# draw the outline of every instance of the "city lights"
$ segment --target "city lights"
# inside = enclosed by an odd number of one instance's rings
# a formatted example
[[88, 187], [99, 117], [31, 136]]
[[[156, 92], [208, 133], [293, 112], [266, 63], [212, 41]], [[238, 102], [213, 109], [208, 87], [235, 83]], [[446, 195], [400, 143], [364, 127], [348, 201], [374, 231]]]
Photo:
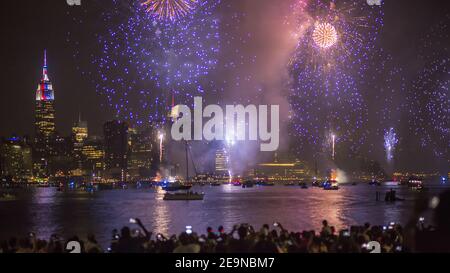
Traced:
[[[0, 74], [3, 78], [0, 106], [0, 255], [17, 253], [81, 253], [85, 256], [96, 253], [151, 253], [139, 261], [154, 271], [162, 265], [165, 271], [214, 272], [218, 270], [284, 272], [279, 265], [298, 270], [299, 260], [294, 253], [393, 253], [450, 252], [448, 240], [450, 201], [450, 71], [450, 1], [370, 0], [103, 0], [81, 1], [71, 0], [57, 5], [51, 1], [27, 1], [2, 1], [3, 56]], [[114, 262], [133, 267], [114, 254]]]

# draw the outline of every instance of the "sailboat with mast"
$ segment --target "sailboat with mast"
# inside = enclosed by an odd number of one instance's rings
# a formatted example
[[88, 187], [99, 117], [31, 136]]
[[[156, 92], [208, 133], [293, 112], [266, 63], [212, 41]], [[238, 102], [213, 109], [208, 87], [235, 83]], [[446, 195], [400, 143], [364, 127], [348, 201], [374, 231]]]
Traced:
[[[203, 200], [204, 196], [204, 193], [198, 193], [190, 191], [190, 190], [192, 186], [188, 185], [183, 185], [177, 190], [187, 190], [184, 192], [171, 193], [167, 192], [164, 196], [164, 200], [179, 201], [188, 201]], [[190, 148], [187, 141], [185, 141], [186, 164], [186, 181], [189, 181], [189, 156], [190, 154], [192, 159], [192, 156], [190, 150]], [[196, 172], [195, 164], [193, 164], [195, 172]]]

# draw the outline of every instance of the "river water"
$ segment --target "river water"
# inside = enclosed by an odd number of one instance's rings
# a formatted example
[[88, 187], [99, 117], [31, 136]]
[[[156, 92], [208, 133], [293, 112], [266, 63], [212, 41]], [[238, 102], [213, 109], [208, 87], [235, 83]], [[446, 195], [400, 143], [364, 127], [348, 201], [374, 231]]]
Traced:
[[[297, 231], [320, 228], [322, 219], [326, 219], [339, 229], [353, 225], [368, 222], [379, 225], [395, 222], [404, 224], [417, 217], [414, 211], [415, 205], [420, 196], [432, 197], [449, 188], [441, 186], [430, 187], [428, 191], [420, 194], [405, 187], [397, 187], [397, 196], [407, 199], [401, 202], [389, 203], [384, 202], [384, 193], [390, 189], [384, 186], [370, 186], [361, 184], [354, 186], [343, 186], [337, 191], [327, 191], [317, 188], [302, 189], [298, 187], [281, 186], [257, 186], [245, 189], [231, 185], [194, 187], [194, 191], [205, 192], [204, 201], [163, 201], [164, 191], [158, 188], [99, 191], [93, 194], [82, 192], [59, 192], [53, 188], [36, 188], [20, 191], [18, 200], [0, 202], [0, 239], [5, 239], [11, 236], [23, 236], [32, 231], [42, 238], [48, 239], [53, 232], [65, 238], [75, 234], [84, 239], [88, 233], [94, 234], [105, 249], [109, 244], [112, 230], [119, 229], [125, 225], [135, 226], [129, 223], [129, 218], [140, 218], [148, 229], [168, 235], [184, 231], [187, 225], [192, 226], [195, 231], [204, 233], [207, 226], [215, 228], [222, 224], [229, 231], [236, 223], [249, 223], [258, 228], [265, 223], [271, 224], [275, 221], [282, 223], [285, 228]], [[419, 214], [425, 217], [428, 223], [432, 223], [432, 211], [426, 211]], [[382, 201], [375, 201], [376, 191], [382, 192]]]

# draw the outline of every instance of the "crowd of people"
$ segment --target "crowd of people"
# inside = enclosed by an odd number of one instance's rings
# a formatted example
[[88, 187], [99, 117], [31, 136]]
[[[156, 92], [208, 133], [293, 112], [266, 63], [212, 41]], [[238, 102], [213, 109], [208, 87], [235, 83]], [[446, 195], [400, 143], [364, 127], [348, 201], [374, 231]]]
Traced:
[[[300, 232], [287, 231], [280, 223], [265, 224], [258, 230], [248, 224], [235, 225], [231, 230], [227, 231], [221, 226], [215, 230], [209, 226], [204, 234], [200, 235], [187, 227], [186, 231], [177, 236], [165, 237], [162, 233], [154, 234], [148, 231], [139, 219], [133, 219], [136, 229], [124, 227], [119, 232], [114, 229], [110, 246], [105, 250], [97, 241], [94, 235], [88, 235], [85, 241], [77, 237], [69, 238], [65, 241], [56, 235], [52, 235], [48, 240], [39, 239], [34, 232], [20, 239], [12, 238], [0, 242], [0, 253], [59, 253], [70, 252], [75, 249], [68, 247], [68, 242], [76, 242], [79, 247], [79, 251], [83, 253], [235, 253], [365, 253], [376, 251], [383, 253], [416, 252], [450, 252], [450, 218], [448, 214], [450, 210], [450, 191], [446, 191], [438, 198], [433, 198], [431, 204], [434, 211], [435, 227], [425, 225], [422, 217], [409, 223], [404, 227], [395, 223], [391, 223], [387, 226], [374, 226], [368, 223], [361, 226], [353, 226], [348, 229], [338, 231], [324, 219], [320, 231], [309, 230]], [[428, 202], [420, 203], [423, 208], [418, 205], [419, 211], [428, 206]]]
[[189, 230], [178, 235], [174, 235], [168, 238], [161, 234], [153, 234], [146, 229], [140, 220], [136, 218], [136, 223], [139, 229], [132, 229], [124, 226], [120, 231], [114, 230], [110, 247], [106, 249], [101, 248], [94, 235], [88, 235], [85, 241], [77, 237], [69, 238], [65, 243], [54, 234], [48, 241], [37, 238], [32, 232], [29, 236], [20, 239], [12, 238], [7, 241], [1, 241], [0, 252], [7, 253], [60, 253], [67, 252], [66, 243], [70, 241], [79, 242], [83, 253], [101, 253], [105, 252], [118, 253], [365, 253], [373, 250], [369, 242], [373, 241], [380, 242], [381, 252], [392, 253], [408, 251], [404, 244], [403, 226], [393, 223], [388, 226], [371, 226], [368, 222], [362, 226], [355, 226], [339, 232], [324, 219], [320, 233], [313, 230], [299, 232], [291, 232], [287, 230], [279, 223], [263, 225], [259, 230], [255, 230], [252, 225], [244, 224], [236, 225], [228, 233], [221, 225], [216, 231], [209, 226], [204, 234], [200, 235]]

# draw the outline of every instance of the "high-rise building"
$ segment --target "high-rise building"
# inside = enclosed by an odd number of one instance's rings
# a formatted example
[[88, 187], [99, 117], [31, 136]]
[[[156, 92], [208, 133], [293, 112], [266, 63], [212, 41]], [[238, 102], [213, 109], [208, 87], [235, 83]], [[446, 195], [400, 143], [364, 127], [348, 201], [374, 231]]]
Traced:
[[130, 154], [128, 166], [131, 176], [139, 177], [146, 176], [150, 176], [155, 163], [158, 162], [158, 153], [155, 151], [156, 145], [153, 131], [150, 129], [141, 129], [139, 130], [134, 128], [129, 130], [129, 140]]
[[79, 118], [79, 119], [72, 128], [72, 132], [74, 139], [74, 143], [83, 143], [88, 137], [88, 126], [86, 121], [82, 121], [81, 118], [81, 114]]
[[216, 150], [215, 159], [215, 171], [217, 174], [221, 174], [228, 173], [229, 166], [228, 161], [228, 156], [227, 152], [225, 148], [220, 148]]
[[81, 115], [80, 115], [78, 120], [72, 128], [73, 151], [73, 156], [77, 163], [79, 169], [82, 169], [83, 162], [82, 161], [83, 158], [82, 154], [83, 148], [85, 141], [88, 137], [88, 129], [87, 122], [81, 120]]
[[51, 140], [51, 146], [52, 150], [51, 154], [45, 157], [47, 164], [46, 169], [47, 173], [53, 175], [57, 174], [59, 175], [68, 174], [69, 172], [77, 167], [77, 163], [74, 159], [73, 154], [73, 140], [71, 136], [64, 137], [56, 134]]
[[122, 173], [127, 170], [128, 156], [128, 127], [127, 123], [115, 120], [108, 122], [104, 124], [104, 141], [105, 159], [106, 169], [109, 170], [115, 171], [119, 170]]
[[44, 63], [41, 80], [36, 91], [35, 101], [35, 142], [33, 156], [34, 171], [37, 176], [48, 176], [48, 162], [49, 158], [53, 153], [53, 147], [52, 143], [54, 139], [56, 131], [55, 124], [55, 110], [54, 103], [55, 99], [53, 87], [48, 75], [47, 56], [44, 50]]
[[85, 140], [82, 149], [83, 161], [84, 169], [95, 172], [103, 171], [105, 166], [104, 161], [105, 154], [103, 144], [103, 140], [97, 137], [90, 137]]
[[0, 145], [0, 156], [1, 174], [4, 176], [11, 176], [17, 179], [28, 178], [32, 176], [32, 161], [31, 148], [25, 139], [17, 137], [12, 137], [7, 139], [3, 139]]
[[48, 75], [47, 59], [45, 50], [44, 55], [44, 64], [43, 68], [42, 77], [38, 86], [36, 93], [35, 125], [35, 129], [36, 137], [40, 140], [44, 140], [47, 145], [50, 140], [51, 136], [55, 135], [55, 114], [54, 101], [55, 99], [53, 87]]

